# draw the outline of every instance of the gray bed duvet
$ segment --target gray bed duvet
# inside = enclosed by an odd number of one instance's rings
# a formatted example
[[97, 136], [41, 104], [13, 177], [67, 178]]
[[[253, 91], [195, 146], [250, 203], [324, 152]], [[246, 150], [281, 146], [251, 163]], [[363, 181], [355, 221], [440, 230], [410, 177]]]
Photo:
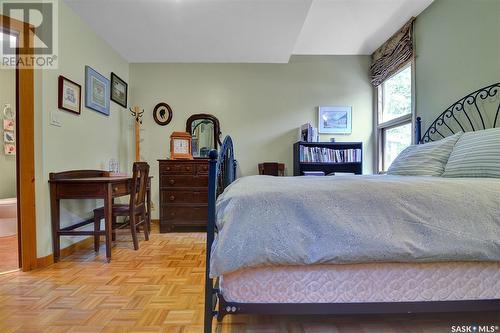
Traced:
[[368, 176], [316, 177], [284, 177], [252, 176], [240, 178], [229, 186], [217, 201], [217, 223], [219, 231], [212, 248], [210, 275], [214, 277], [243, 268], [267, 265], [295, 265], [382, 262], [487, 261], [500, 261], [500, 179], [393, 176], [372, 175]]

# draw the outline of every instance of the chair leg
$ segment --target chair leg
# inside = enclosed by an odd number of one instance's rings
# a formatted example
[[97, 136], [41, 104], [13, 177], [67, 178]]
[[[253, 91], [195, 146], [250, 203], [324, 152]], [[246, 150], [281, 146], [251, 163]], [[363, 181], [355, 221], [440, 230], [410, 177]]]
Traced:
[[134, 250], [138, 250], [139, 249], [137, 236], [136, 225], [136, 220], [137, 216], [130, 216], [130, 228], [132, 236], [134, 246]]
[[94, 248], [95, 252], [99, 252], [100, 242], [100, 233], [99, 235], [100, 227], [101, 217], [97, 215], [94, 215]]
[[149, 232], [148, 223], [146, 218], [146, 214], [144, 210], [142, 213], [143, 228], [146, 242], [147, 241], [149, 241]]

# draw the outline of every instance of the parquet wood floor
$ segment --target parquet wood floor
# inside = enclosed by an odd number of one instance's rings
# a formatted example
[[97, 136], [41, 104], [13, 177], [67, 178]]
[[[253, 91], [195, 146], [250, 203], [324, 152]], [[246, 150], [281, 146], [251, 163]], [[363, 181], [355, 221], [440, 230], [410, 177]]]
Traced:
[[18, 244], [17, 235], [12, 235], [14, 236], [0, 237], [0, 273], [11, 271], [19, 268], [18, 259]]
[[[80, 251], [47, 268], [25, 273], [17, 272], [0, 276], [0, 333], [21, 333], [97, 332], [106, 333], [139, 332], [202, 333], [204, 262], [205, 235], [196, 233], [182, 234], [159, 234], [156, 227], [149, 242], [141, 241], [139, 251], [134, 251], [128, 232], [119, 236], [113, 251], [113, 258], [110, 264], [104, 263], [104, 246], [99, 255], [95, 255], [92, 248]], [[371, 332], [451, 332], [451, 325], [479, 323], [500, 323], [493, 313], [473, 315], [424, 316], [344, 317], [335, 318], [321, 317], [268, 317], [244, 316], [226, 317], [223, 324], [215, 327], [214, 332], [227, 333], [243, 332], [247, 333], [288, 332], [292, 333]]]

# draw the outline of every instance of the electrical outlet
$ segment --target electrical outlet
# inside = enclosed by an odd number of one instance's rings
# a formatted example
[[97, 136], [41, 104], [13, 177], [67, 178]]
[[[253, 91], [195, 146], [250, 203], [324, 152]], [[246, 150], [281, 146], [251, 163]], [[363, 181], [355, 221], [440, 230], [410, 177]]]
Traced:
[[61, 127], [62, 125], [60, 117], [59, 111], [53, 110], [50, 113], [50, 124], [54, 126]]

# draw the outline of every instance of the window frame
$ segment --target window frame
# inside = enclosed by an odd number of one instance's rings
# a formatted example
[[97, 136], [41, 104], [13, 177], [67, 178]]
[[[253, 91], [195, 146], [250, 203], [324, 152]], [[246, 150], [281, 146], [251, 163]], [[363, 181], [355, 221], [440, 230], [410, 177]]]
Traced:
[[[415, 61], [412, 59], [396, 72], [386, 79], [378, 86], [374, 88], [374, 105], [375, 103], [374, 112], [375, 112], [374, 119], [374, 127], [376, 139], [375, 140], [376, 149], [375, 160], [375, 168], [378, 173], [385, 173], [387, 169], [384, 165], [384, 153], [385, 131], [390, 129], [408, 124], [411, 124], [411, 143], [415, 144], [415, 73]], [[409, 67], [411, 65], [411, 113], [389, 120], [385, 122], [379, 123], [380, 115], [379, 111], [383, 109], [384, 101], [383, 86], [386, 81], [397, 75]]]

